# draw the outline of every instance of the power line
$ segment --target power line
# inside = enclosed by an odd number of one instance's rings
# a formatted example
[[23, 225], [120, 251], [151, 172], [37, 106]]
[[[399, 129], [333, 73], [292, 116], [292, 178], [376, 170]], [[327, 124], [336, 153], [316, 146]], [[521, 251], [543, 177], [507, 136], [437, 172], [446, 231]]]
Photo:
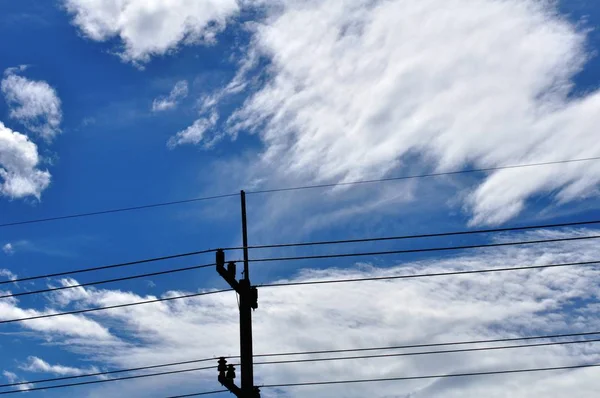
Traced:
[[[70, 376], [64, 376], [53, 378], [31, 380], [20, 382], [1, 384], [0, 388], [11, 387], [22, 385], [41, 383], [61, 381], [90, 377], [113, 375], [113, 374], [160, 368], [165, 367], [178, 366], [196, 363], [207, 362], [216, 360], [216, 358], [205, 358], [201, 359], [167, 363], [156, 365], [152, 365], [133, 368], [90, 373]], [[211, 366], [203, 369], [210, 369], [215, 368], [215, 366]], [[110, 380], [119, 380], [117, 379], [107, 379]]]
[[494, 247], [510, 246], [535, 244], [593, 239], [599, 239], [600, 235], [593, 235], [589, 236], [583, 236], [567, 238], [560, 238], [540, 240], [509, 242], [460, 246], [414, 249], [371, 252], [347, 253], [335, 254], [315, 255], [303, 256], [281, 257], [250, 259], [249, 262], [262, 262], [285, 261], [307, 260], [316, 259], [340, 258], [364, 256], [387, 255], [395, 254], [418, 253], [443, 251], [472, 249]]
[[[536, 347], [573, 344], [582, 344], [586, 343], [599, 342], [600, 339], [589, 339], [587, 340], [552, 342], [530, 344], [503, 346], [469, 348], [452, 350], [430, 351], [355, 356], [299, 359], [278, 361], [267, 361], [254, 363], [257, 365], [268, 365], [298, 363], [350, 360], [369, 359], [391, 357], [412, 356], [454, 353], [485, 351]], [[2, 392], [0, 394], [7, 394], [57, 388], [63, 388], [86, 385], [142, 378], [176, 374], [213, 369], [217, 366], [210, 366], [208, 367], [194, 368], [139, 375], [128, 376], [111, 379], [104, 379], [65, 384], [55, 385], [47, 387], [36, 387], [27, 389]], [[216, 358], [208, 358], [192, 361], [188, 361], [123, 370], [108, 372], [101, 372], [85, 375], [72, 376], [50, 379], [30, 381], [0, 385], [0, 387], [7, 387], [37, 383], [70, 379], [111, 374], [118, 372], [122, 372], [149, 369], [164, 366], [171, 366], [187, 364], [195, 362], [205, 362], [211, 360], [216, 360]], [[395, 347], [371, 348], [372, 349], [396, 349]], [[284, 354], [268, 354], [272, 356], [278, 356]]]
[[228, 392], [228, 390], [214, 390], [216, 391], [212, 391], [196, 393], [181, 395], [166, 397], [169, 398], [185, 398], [198, 396], [205, 395], [215, 394], [219, 393]]
[[6, 320], [0, 320], [0, 324], [19, 322], [53, 317], [60, 316], [78, 314], [113, 309], [134, 306], [167, 301], [189, 298], [233, 291], [230, 289], [190, 294], [178, 296], [167, 297], [156, 299], [140, 301], [141, 302], [128, 303], [116, 305], [101, 307], [84, 309], [58, 313], [53, 313], [21, 318]]
[[34, 387], [26, 389], [5, 391], [0, 392], [0, 395], [10, 394], [52, 389], [72, 387], [78, 386], [95, 384], [136, 379], [143, 378], [177, 374], [195, 371], [207, 370], [212, 369], [216, 369], [216, 366], [197, 368], [168, 371], [157, 373], [127, 376], [111, 379], [107, 379], [93, 380], [74, 383], [54, 385], [41, 387]]
[[[432, 343], [405, 345], [371, 347], [347, 349], [341, 349], [309, 351], [274, 353], [257, 354], [253, 357], [274, 357], [307, 355], [341, 353], [394, 350], [416, 348], [438, 347], [460, 345], [472, 345], [476, 344], [508, 342], [553, 339], [563, 338], [586, 337], [599, 335], [600, 331], [588, 332], [533, 336], [481, 340], [459, 341], [440, 343]], [[5, 387], [12, 387], [21, 385], [69, 380], [88, 377], [103, 376], [121, 373], [175, 366], [188, 365], [188, 364], [213, 361], [218, 359], [213, 357], [193, 360], [174, 362], [156, 365], [152, 365], [134, 368], [116, 370], [53, 378], [32, 380], [21, 382], [2, 384], [0, 388]], [[577, 341], [541, 343], [543, 345], [552, 345], [586, 343], [599, 341], [600, 339], [589, 339]], [[459, 350], [444, 350], [442, 351], [434, 351], [424, 352], [427, 354], [457, 352], [463, 352]], [[528, 347], [539, 346], [536, 344], [519, 345], [506, 346], [507, 348]], [[483, 348], [467, 349], [465, 350], [489, 350], [502, 349], [494, 347], [487, 348]], [[416, 353], [402, 353], [398, 355], [424, 355], [420, 352]], [[239, 358], [239, 356], [230, 356], [227, 358]], [[205, 369], [214, 368], [214, 366]]]
[[237, 196], [240, 195], [237, 193], [227, 194], [211, 196], [199, 197], [175, 201], [157, 203], [137, 206], [128, 207], [98, 211], [81, 213], [37, 219], [17, 221], [0, 224], [0, 227], [5, 227], [28, 224], [47, 222], [68, 219], [115, 213], [167, 206], [195, 202], [212, 200]]
[[19, 278], [8, 280], [0, 281], [0, 285], [48, 278], [83, 273], [94, 271], [117, 268], [166, 260], [186, 257], [214, 252], [217, 250], [211, 249], [189, 252], [157, 257], [150, 258], [115, 264], [94, 267], [60, 272], [34, 276]]
[[507, 370], [480, 372], [433, 375], [416, 376], [400, 377], [373, 379], [345, 380], [326, 381], [291, 383], [264, 385], [260, 388], [270, 388], [293, 387], [307, 386], [324, 385], [347, 384], [394, 381], [402, 381], [426, 379], [439, 378], [465, 377], [491, 375], [511, 374], [550, 371], [567, 370], [600, 367], [600, 364], [584, 364], [580, 365], [566, 366], [559, 367], [537, 368], [525, 369]]
[[215, 266], [215, 264], [207, 264], [203, 265], [200, 265], [167, 270], [124, 277], [116, 278], [84, 283], [37, 290], [0, 295], [0, 299], [5, 298], [16, 297], [28, 295], [45, 293], [63, 290], [97, 285], [116, 282], [137, 279], [141, 278], [161, 275], [194, 270]]
[[[551, 228], [595, 224], [600, 223], [600, 220], [591, 220], [566, 223], [535, 225], [468, 231], [458, 231], [430, 234], [394, 236], [370, 238], [292, 243], [252, 246], [248, 248], [252, 249], [275, 248], [301, 246], [322, 245], [352, 243], [407, 239], [461, 235], [483, 233], [494, 233], [521, 230]], [[0, 285], [5, 284], [88, 272], [134, 265], [215, 252], [215, 248], [198, 251], [145, 259], [122, 263], [42, 275], [27, 277], [11, 280], [0, 281]], [[121, 281], [198, 269], [213, 266], [213, 264], [194, 266], [143, 274], [127, 277], [117, 278], [67, 286], [4, 295], [0, 295], [0, 299], [55, 291]], [[466, 248], [475, 248], [472, 246], [454, 248], [414, 249], [418, 252], [425, 251], [454, 250]], [[414, 251], [404, 251], [380, 252], [361, 254], [356, 255], [368, 255], [410, 253]], [[478, 245], [474, 247], [487, 247], [501, 245], [509, 245], [513, 243], [503, 243], [501, 244]], [[240, 250], [242, 247], [229, 247], [222, 250]], [[260, 260], [249, 260], [252, 261], [276, 261], [274, 260]], [[586, 239], [589, 237], [578, 237], [574, 239]], [[516, 244], [525, 244], [518, 241]], [[562, 238], [568, 241], [569, 238]]]
[[[467, 235], [476, 234], [493, 233], [539, 229], [543, 229], [565, 227], [599, 224], [600, 220], [591, 220], [589, 221], [583, 221], [563, 223], [535, 225], [508, 227], [502, 228], [455, 231], [414, 235], [387, 236], [381, 237], [337, 240], [291, 243], [256, 245], [247, 247], [251, 249], [280, 248], [291, 247], [312, 246], [338, 244], [374, 242], [381, 241], [400, 240], [439, 237]], [[235, 247], [222, 250], [237, 250], [242, 248]]]
[[596, 261], [590, 261], [554, 264], [501, 268], [496, 268], [476, 270], [443, 272], [437, 273], [415, 274], [376, 277], [354, 278], [331, 280], [303, 281], [295, 282], [285, 282], [259, 285], [259, 287], [271, 287], [294, 286], [311, 285], [358, 282], [383, 280], [406, 279], [430, 277], [448, 276], [485, 273], [504, 272], [526, 270], [552, 268], [556, 268], [574, 266], [599, 264], [600, 260]]
[[[403, 180], [463, 174], [494, 171], [509, 169], [532, 167], [599, 160], [600, 157], [585, 158], [524, 164], [493, 167], [445, 172], [423, 174], [376, 179], [312, 185], [278, 188], [250, 191], [245, 192], [248, 194], [260, 194], [302, 190], [364, 184]], [[185, 199], [181, 200], [128, 207], [89, 212], [80, 213], [36, 219], [17, 221], [0, 224], [0, 227], [6, 227], [19, 225], [39, 223], [76, 218], [130, 211], [174, 205], [201, 201], [205, 201], [238, 196], [239, 193], [226, 194]]]
[[377, 358], [397, 357], [408, 356], [432, 355], [437, 354], [458, 353], [488, 351], [498, 350], [515, 349], [561, 345], [579, 344], [588, 343], [600, 342], [600, 339], [591, 339], [587, 340], [569, 341], [528, 344], [504, 346], [487, 347], [467, 348], [448, 350], [424, 351], [401, 353], [367, 355], [319, 358], [298, 359], [274, 361], [255, 362], [254, 365], [263, 365], [282, 364], [297, 363], [320, 362], [347, 360], [372, 359]]
[[324, 188], [353, 185], [367, 184], [394, 181], [444, 176], [482, 172], [497, 171], [499, 170], [542, 166], [560, 164], [600, 160], [600, 157], [591, 157], [589, 158], [584, 158], [568, 160], [544, 162], [526, 164], [502, 166], [485, 168], [473, 169], [445, 172], [423, 174], [376, 179], [366, 180], [360, 180], [345, 182], [322, 184], [309, 185], [283, 188], [279, 188], [251, 191], [246, 191], [247, 194], [259, 194], [302, 190]]
[[[333, 280], [294, 282], [286, 282], [260, 285], [260, 287], [273, 287], [290, 286], [344, 283], [369, 281], [403, 279], [445, 276], [471, 274], [512, 271], [538, 269], [562, 267], [570, 266], [598, 264], [600, 260], [596, 261], [579, 262], [533, 266], [514, 267], [464, 271], [456, 271], [441, 273], [434, 273], [392, 276], [374, 277]], [[217, 291], [200, 293], [149, 300], [112, 306], [85, 309], [59, 313], [46, 314], [30, 317], [7, 320], [0, 320], [0, 324], [17, 322], [52, 317], [98, 311], [116, 308], [147, 304], [170, 300], [174, 300], [232, 291], [232, 289], [226, 289]]]

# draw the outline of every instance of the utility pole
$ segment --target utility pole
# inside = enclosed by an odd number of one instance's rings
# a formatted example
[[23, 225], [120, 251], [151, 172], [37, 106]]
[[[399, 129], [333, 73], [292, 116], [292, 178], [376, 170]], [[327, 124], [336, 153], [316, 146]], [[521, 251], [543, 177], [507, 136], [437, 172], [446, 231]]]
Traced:
[[228, 365], [225, 358], [221, 357], [218, 362], [218, 381], [237, 397], [246, 398], [260, 398], [260, 390], [254, 386], [253, 367], [252, 311], [258, 308], [258, 293], [257, 288], [251, 285], [249, 274], [246, 204], [245, 191], [241, 190], [241, 209], [244, 269], [243, 267], [242, 279], [236, 281], [236, 262], [229, 262], [225, 269], [225, 255], [223, 250], [217, 250], [216, 255], [217, 271], [239, 295], [240, 333], [241, 388], [235, 385], [235, 369], [233, 365]]

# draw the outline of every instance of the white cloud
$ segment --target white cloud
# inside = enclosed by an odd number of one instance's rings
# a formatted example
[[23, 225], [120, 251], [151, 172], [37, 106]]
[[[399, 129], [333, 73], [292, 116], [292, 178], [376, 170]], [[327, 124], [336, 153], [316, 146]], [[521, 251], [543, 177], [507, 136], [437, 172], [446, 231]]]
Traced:
[[[431, 278], [260, 289], [259, 309], [254, 313], [254, 344], [256, 353], [333, 349], [496, 338], [600, 330], [598, 285], [600, 277], [597, 265]], [[236, 355], [238, 348], [238, 320], [236, 297], [232, 294], [217, 294], [197, 298], [130, 307], [95, 313], [95, 320], [119, 329], [120, 335], [136, 344], [126, 345], [112, 339], [100, 347], [88, 338], [79, 340], [75, 352], [87, 360], [93, 360], [110, 367], [124, 368], [224, 355]], [[256, 365], [255, 373], [259, 384], [343, 379], [376, 378], [521, 368], [560, 366], [600, 361], [600, 346], [596, 343], [428, 356], [265, 366]], [[340, 386], [322, 386], [289, 390], [296, 397], [333, 396], [382, 398], [391, 396], [473, 398], [482, 396], [523, 398], [532, 396], [563, 397], [577, 387], [577, 397], [591, 398], [597, 395], [597, 371], [577, 371], [488, 377]], [[315, 280], [453, 271], [596, 260], [600, 258], [600, 250], [594, 240], [466, 252], [452, 257], [425, 259], [382, 268], [363, 264], [348, 268], [305, 270], [287, 280]], [[100, 387], [89, 392], [88, 397], [138, 395], [157, 397], [175, 393], [212, 389], [216, 384], [214, 371], [197, 372], [192, 380], [189, 376], [150, 379]], [[54, 293], [64, 305], [98, 306], [113, 305], [151, 298], [130, 292], [82, 288], [75, 294], [64, 291]], [[578, 231], [526, 233], [499, 239], [541, 239], [597, 233], [583, 230]], [[264, 397], [281, 396], [281, 392], [263, 389]], [[185, 292], [165, 292], [164, 297]]]
[[216, 140], [206, 141], [205, 138], [205, 133], [214, 127], [218, 120], [218, 114], [214, 111], [210, 116], [201, 118], [197, 120], [190, 126], [179, 132], [168, 140], [167, 146], [172, 149], [180, 145], [187, 144], [197, 144], [202, 142], [205, 147], [211, 147]]
[[22, 71], [23, 69], [8, 68], [5, 72], [5, 76], [1, 83], [1, 88], [7, 102], [11, 108], [10, 112], [10, 116], [22, 123], [28, 129], [38, 134], [43, 138], [49, 141], [60, 132], [60, 125], [62, 118], [61, 102], [57, 95], [56, 91], [46, 81], [33, 81], [16, 74], [17, 71]]
[[40, 161], [38, 151], [36, 144], [30, 141], [26, 135], [13, 131], [0, 122], [0, 194], [12, 198], [19, 198], [27, 196], [34, 196], [39, 199], [42, 192], [50, 185], [51, 175], [47, 170], [42, 170], [38, 169]]
[[65, 376], [76, 376], [89, 373], [97, 373], [98, 369], [94, 367], [86, 369], [77, 368], [75, 367], [65, 366], [58, 364], [52, 365], [42, 359], [35, 356], [29, 356], [28, 359], [28, 363], [21, 366], [20, 365], [20, 369], [30, 372], [36, 372], [51, 373], [56, 375]]
[[65, 7], [73, 16], [73, 22], [86, 36], [95, 41], [104, 41], [116, 37], [122, 41], [123, 47], [119, 53], [125, 61], [146, 62], [153, 56], [161, 55], [178, 48], [181, 44], [213, 43], [216, 35], [226, 27], [227, 19], [238, 13], [239, 7], [237, 0], [64, 0]]
[[10, 280], [15, 280], [17, 277], [17, 275], [13, 273], [9, 270], [5, 269], [0, 269], [0, 276], [8, 278]]
[[2, 250], [6, 255], [10, 255], [14, 254], [14, 250], [15, 251], [13, 246], [10, 242], [3, 245]]
[[[24, 380], [22, 380], [13, 372], [8, 371], [4, 370], [2, 374], [7, 379], [9, 383], [14, 383], [21, 382]], [[23, 384], [15, 387], [17, 388], [17, 389], [22, 391], [31, 388], [35, 386], [32, 384]]]
[[181, 99], [187, 97], [188, 93], [188, 85], [187, 81], [183, 80], [176, 83], [171, 91], [168, 96], [156, 98], [153, 102], [152, 107], [152, 111], [157, 112], [163, 111], [175, 108], [178, 104]]
[[[103, 341], [109, 341], [113, 339], [108, 329], [94, 321], [80, 315], [67, 315], [55, 317], [43, 318], [21, 322], [22, 327], [31, 330], [57, 336], [87, 338], [99, 343]], [[48, 310], [40, 311], [33, 309], [24, 309], [19, 307], [17, 301], [13, 299], [3, 299], [0, 302], [0, 320], [7, 320], [38, 316], [55, 313], [58, 311]]]
[[[249, 131], [259, 134], [265, 147], [261, 157], [263, 167], [274, 175], [294, 181], [333, 182], [377, 178], [402, 171], [404, 160], [418, 154], [424, 166], [438, 171], [592, 157], [600, 155], [597, 127], [600, 123], [600, 92], [592, 91], [577, 98], [569, 97], [573, 77], [586, 62], [585, 34], [558, 14], [554, 2], [527, 0], [427, 0], [353, 1], [293, 0], [274, 7], [269, 18], [255, 25], [251, 50], [272, 61], [264, 75], [265, 81], [228, 120], [230, 134]], [[466, 204], [475, 224], [499, 224], [519, 214], [530, 196], [548, 193], [563, 203], [595, 194], [600, 177], [600, 162], [581, 163], [493, 172], [468, 197]], [[213, 139], [206, 132], [202, 140]]]

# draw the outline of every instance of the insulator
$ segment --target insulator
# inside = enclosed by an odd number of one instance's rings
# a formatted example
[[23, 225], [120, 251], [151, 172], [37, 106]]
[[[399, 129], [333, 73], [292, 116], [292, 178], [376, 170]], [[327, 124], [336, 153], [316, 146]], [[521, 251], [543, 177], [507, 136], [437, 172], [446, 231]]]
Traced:
[[226, 378], [232, 380], [236, 378], [235, 369], [234, 365], [231, 365], [231, 364], [227, 366], [227, 369]]
[[227, 371], [227, 362], [225, 358], [223, 357], [221, 357], [218, 361], [218, 370], [219, 372], [223, 372]]

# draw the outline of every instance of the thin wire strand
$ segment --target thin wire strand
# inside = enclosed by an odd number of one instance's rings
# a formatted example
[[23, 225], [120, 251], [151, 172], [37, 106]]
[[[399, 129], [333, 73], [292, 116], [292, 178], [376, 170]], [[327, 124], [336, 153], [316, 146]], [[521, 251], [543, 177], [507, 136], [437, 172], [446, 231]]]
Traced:
[[600, 339], [591, 339], [587, 340], [569, 341], [528, 344], [504, 346], [468, 348], [448, 350], [410, 352], [404, 353], [381, 354], [353, 356], [318, 358], [299, 359], [275, 361], [254, 362], [254, 365], [265, 365], [314, 362], [321, 362], [347, 360], [372, 359], [377, 358], [398, 357], [409, 356], [432, 355], [454, 353], [458, 353], [515, 349], [538, 347], [577, 344], [600, 342]]
[[[523, 164], [473, 169], [445, 172], [433, 173], [377, 179], [333, 183], [269, 189], [252, 191], [246, 191], [248, 195], [301, 190], [324, 188], [353, 185], [377, 183], [392, 181], [433, 177], [495, 171], [499, 170], [542, 166], [599, 160], [600, 157], [584, 158]], [[238, 196], [239, 192], [219, 195], [193, 198], [175, 201], [165, 202], [136, 206], [104, 210], [100, 211], [79, 213], [75, 214], [28, 220], [16, 221], [0, 224], [0, 227], [7, 227], [19, 225], [39, 223], [76, 218], [115, 213], [182, 204], [186, 203], [219, 199]]]
[[97, 285], [116, 282], [137, 279], [147, 277], [156, 276], [187, 271], [201, 269], [217, 265], [215, 264], [203, 264], [205, 265], [200, 265], [173, 269], [169, 270], [150, 273], [141, 274], [130, 276], [97, 281], [58, 287], [23, 292], [0, 295], [0, 299], [5, 298], [16, 297], [28, 295], [45, 293], [63, 290]]
[[377, 183], [384, 182], [424, 178], [464, 174], [482, 172], [496, 171], [500, 170], [530, 167], [535, 167], [551, 165], [599, 160], [600, 157], [585, 158], [557, 161], [544, 162], [525, 164], [493, 167], [446, 172], [433, 173], [395, 177], [366, 180], [361, 180], [345, 182], [301, 186], [282, 188], [277, 188], [252, 191], [246, 191], [247, 194], [260, 194], [292, 191], [312, 189], [327, 188], [352, 185]]
[[[279, 248], [288, 247], [353, 243], [379, 241], [423, 238], [462, 235], [482, 233], [492, 233], [522, 230], [551, 228], [595, 224], [600, 223], [600, 220], [578, 221], [577, 222], [539, 225], [468, 231], [455, 231], [442, 233], [369, 238], [340, 240], [290, 243], [268, 245], [250, 246], [249, 249]], [[207, 249], [203, 250], [158, 257], [102, 266], [62, 272], [19, 278], [11, 280], [0, 281], [0, 285], [68, 275], [129, 266], [196, 255], [216, 252], [217, 249]], [[46, 292], [52, 290], [47, 289], [38, 291], [22, 293], [0, 296], [2, 298]], [[132, 279], [150, 276], [160, 275], [164, 272], [157, 272], [127, 278]], [[115, 282], [123, 279], [118, 278], [104, 281], [94, 282], [87, 285]], [[244, 249], [242, 247], [230, 247], [221, 249], [228, 251]], [[189, 267], [172, 270], [175, 272], [196, 269], [193, 267]], [[451, 249], [434, 249], [434, 251], [441, 250], [453, 250]], [[86, 284], [72, 286], [73, 288], [86, 285]], [[67, 289], [71, 287], [62, 287], [59, 289]], [[249, 260], [252, 261], [265, 261], [263, 260]], [[425, 249], [416, 249], [420, 251]]]
[[181, 395], [166, 397], [167, 398], [185, 398], [199, 396], [204, 395], [208, 395], [220, 393], [228, 392], [228, 390], [216, 390], [214, 391], [202, 392], [189, 394]]
[[[263, 354], [257, 354], [253, 357], [275, 357], [340, 353], [374, 351], [393, 350], [413, 348], [420, 348], [474, 344], [507, 342], [551, 339], [573, 337], [586, 337], [599, 335], [600, 331], [588, 332], [535, 336], [529, 336], [513, 338], [478, 340], [438, 343], [375, 347], [346, 349], [292, 352]], [[135, 368], [117, 370], [45, 379], [40, 379], [0, 385], [0, 388], [5, 387], [12, 387], [22, 385], [49, 382], [63, 381], [87, 377], [101, 376], [119, 373], [153, 369], [164, 367], [177, 366], [210, 361], [217, 360], [217, 357], [194, 360], [175, 362], [157, 365], [153, 365]], [[561, 342], [541, 343], [550, 345], [563, 344], [596, 342], [600, 339], [590, 339], [570, 342]], [[463, 350], [443, 350], [435, 353], [460, 352]], [[420, 353], [399, 354], [402, 355], [424, 355]], [[487, 349], [491, 350], [500, 348], [493, 347], [488, 348], [481, 348], [481, 350]], [[529, 344], [522, 347], [538, 346], [535, 344]], [[239, 358], [239, 356], [228, 356], [229, 359]], [[508, 346], [513, 349], [520, 346]]]
[[112, 309], [128, 307], [174, 300], [203, 296], [233, 291], [232, 289], [226, 289], [214, 291], [190, 294], [178, 296], [168, 297], [137, 302], [101, 307], [76, 310], [66, 312], [45, 314], [29, 317], [6, 320], [0, 320], [0, 324], [4, 324], [18, 322], [40, 319], [68, 315], [78, 314]]
[[216, 366], [197, 368], [187, 369], [168, 371], [157, 373], [127, 376], [111, 379], [107, 379], [93, 380], [74, 383], [54, 385], [42, 387], [34, 387], [26, 389], [6, 391], [0, 392], [0, 395], [19, 393], [51, 389], [63, 388], [95, 384], [135, 379], [168, 375], [184, 373], [188, 372], [206, 370], [215, 369], [218, 367]]
[[[259, 245], [249, 246], [248, 249], [282, 248], [339, 244], [374, 242], [380, 241], [401, 240], [440, 237], [491, 233], [495, 233], [526, 230], [555, 228], [599, 224], [600, 220], [591, 220], [587, 221], [583, 221], [563, 223], [535, 225], [508, 227], [502, 228], [455, 231], [414, 235], [387, 236], [383, 237], [336, 240], [291, 243], [273, 244]], [[244, 247], [235, 247], [222, 250], [238, 250]]]
[[205, 201], [231, 197], [238, 196], [240, 193], [227, 194], [193, 198], [175, 201], [158, 203], [129, 207], [113, 209], [91, 212], [87, 212], [68, 215], [51, 217], [39, 219], [26, 220], [11, 222], [0, 224], [0, 227], [5, 227], [28, 224], [47, 222], [61, 220], [84, 217], [130, 211], [167, 206], [201, 201]]
[[558, 367], [538, 368], [494, 371], [450, 374], [415, 376], [372, 379], [346, 380], [326, 381], [274, 384], [260, 386], [263, 388], [270, 388], [293, 387], [307, 386], [324, 385], [347, 384], [394, 381], [402, 381], [426, 379], [441, 378], [464, 377], [491, 375], [511, 374], [550, 371], [567, 370], [600, 367], [600, 364], [583, 364], [581, 365], [566, 366]]
[[600, 235], [592, 235], [590, 236], [585, 236], [566, 238], [562, 238], [539, 240], [496, 243], [489, 244], [467, 245], [462, 246], [442, 247], [415, 249], [399, 250], [371, 252], [348, 253], [317, 255], [301, 256], [281, 257], [250, 259], [249, 262], [262, 262], [285, 261], [310, 260], [315, 259], [341, 258], [365, 256], [386, 255], [397, 254], [418, 253], [444, 251], [472, 249], [495, 247], [511, 246], [537, 244], [559, 242], [574, 241], [600, 238]]
[[[431, 277], [456, 275], [486, 273], [491, 272], [500, 272], [524, 270], [563, 267], [569, 266], [598, 264], [600, 261], [590, 261], [588, 262], [581, 262], [518, 267], [463, 271], [457, 271], [442, 273], [436, 273], [409, 275], [390, 276], [334, 280], [295, 282], [289, 282], [259, 285], [262, 287], [270, 287], [293, 286], [319, 284], [343, 283], [369, 281]], [[117, 305], [113, 306], [85, 309], [59, 313], [47, 314], [30, 317], [8, 320], [0, 320], [0, 324], [24, 321], [66, 315], [76, 314], [132, 306], [186, 298], [233, 291], [232, 289], [227, 289], [212, 292], [198, 293], [188, 295], [171, 297]]]
[[156, 257], [139, 260], [95, 267], [60, 272], [34, 276], [19, 278], [8, 280], [0, 281], [0, 285], [41, 279], [55, 277], [70, 275], [115, 268], [125, 267], [135, 265], [179, 258], [188, 257], [203, 254], [212, 253], [216, 251], [216, 249], [208, 249], [204, 250], [182, 253], [158, 257]]
[[458, 271], [434, 273], [400, 275], [376, 277], [352, 278], [333, 280], [304, 281], [296, 282], [285, 282], [259, 285], [258, 287], [264, 288], [290, 286], [315, 285], [323, 284], [346, 283], [386, 280], [419, 278], [447, 276], [471, 274], [502, 272], [551, 268], [556, 268], [574, 266], [590, 265], [599, 264], [600, 260], [595, 261], [575, 262], [569, 263], [553, 264], [529, 266], [498, 268], [464, 271]]
[[[144, 366], [135, 368], [123, 369], [91, 373], [69, 376], [65, 376], [53, 378], [31, 380], [27, 381], [3, 384], [0, 385], [0, 388], [12, 387], [21, 385], [41, 383], [62, 381], [88, 377], [104, 376], [109, 375], [137, 371], [153, 369], [165, 367], [185, 365], [195, 363], [207, 362], [216, 360], [216, 358], [204, 358], [202, 359], [192, 360], [168, 363], [164, 364]], [[114, 378], [109, 380], [115, 380]]]
[[[355, 356], [320, 358], [299, 359], [279, 361], [272, 361], [256, 362], [255, 365], [267, 365], [297, 363], [318, 362], [346, 360], [372, 359], [377, 358], [441, 354], [497, 350], [512, 349], [516, 349], [536, 347], [599, 342], [600, 339], [589, 339], [587, 340], [553, 342], [530, 344], [504, 346], [471, 348], [451, 350], [399, 353]], [[217, 369], [216, 365], [213, 366], [169, 371], [149, 374], [128, 376], [111, 379], [104, 379], [73, 383], [56, 385], [47, 387], [35, 387], [27, 389], [2, 392], [0, 394], [6, 394], [40, 390], [58, 388], [64, 388], [85, 385], [142, 378], [176, 374], [202, 370]], [[9, 387], [37, 383], [70, 379], [81, 377], [86, 377], [113, 374], [117, 371], [112, 372], [100, 372], [92, 374], [58, 378], [50, 379], [29, 381], [0, 385], [0, 387]], [[160, 365], [150, 366], [118, 371], [119, 372], [141, 370], [155, 368], [159, 366], [172, 366], [212, 360], [216, 360], [218, 358], [207, 358], [194, 361], [189, 361]], [[384, 347], [390, 349], [393, 347]]]

